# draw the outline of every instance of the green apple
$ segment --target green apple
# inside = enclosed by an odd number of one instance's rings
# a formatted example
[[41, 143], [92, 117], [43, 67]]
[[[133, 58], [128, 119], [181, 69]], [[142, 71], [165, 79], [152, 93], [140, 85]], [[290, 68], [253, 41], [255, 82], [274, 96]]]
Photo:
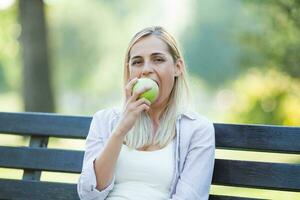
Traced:
[[149, 78], [139, 78], [133, 87], [132, 90], [134, 92], [143, 88], [144, 87], [152, 87], [152, 88], [142, 93], [139, 97], [140, 98], [145, 98], [151, 102], [152, 103], [157, 99], [159, 92], [159, 88], [156, 82]]

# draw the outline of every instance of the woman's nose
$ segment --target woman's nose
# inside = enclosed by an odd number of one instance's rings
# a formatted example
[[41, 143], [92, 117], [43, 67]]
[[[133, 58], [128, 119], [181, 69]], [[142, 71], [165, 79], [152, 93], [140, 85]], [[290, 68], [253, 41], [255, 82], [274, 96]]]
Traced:
[[150, 65], [150, 63], [146, 63], [143, 65], [142, 72], [143, 75], [148, 74], [154, 71], [153, 70], [151, 63]]

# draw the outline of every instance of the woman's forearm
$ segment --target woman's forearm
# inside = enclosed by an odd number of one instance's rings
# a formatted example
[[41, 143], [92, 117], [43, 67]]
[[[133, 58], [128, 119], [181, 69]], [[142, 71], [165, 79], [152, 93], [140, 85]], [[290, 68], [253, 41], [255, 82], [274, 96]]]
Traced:
[[124, 138], [124, 135], [120, 129], [115, 129], [114, 133], [112, 135], [109, 139], [102, 152], [100, 156], [95, 160], [94, 165], [97, 183], [97, 189], [101, 191], [102, 190], [106, 188], [110, 183], [112, 180], [116, 163], [121, 149]]

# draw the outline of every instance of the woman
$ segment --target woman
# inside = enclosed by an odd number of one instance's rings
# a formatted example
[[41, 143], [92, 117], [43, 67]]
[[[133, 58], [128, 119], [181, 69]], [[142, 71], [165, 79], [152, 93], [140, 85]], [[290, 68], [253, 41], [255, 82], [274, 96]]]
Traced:
[[[183, 58], [174, 39], [164, 28], [155, 26], [143, 29], [134, 36], [130, 43], [125, 56], [124, 73], [124, 93], [125, 98], [122, 109], [114, 108], [103, 109], [94, 114], [86, 141], [86, 147], [83, 164], [83, 168], [78, 181], [78, 193], [81, 199], [136, 200], [149, 199], [153, 200], [164, 199], [176, 199], [201, 200], [208, 199], [214, 166], [215, 150], [215, 140], [213, 124], [208, 120], [194, 111], [189, 100], [189, 88], [187, 82], [187, 74]], [[159, 89], [159, 97], [151, 104], [146, 98], [139, 98], [140, 94], [150, 89], [149, 87], [132, 93], [132, 88], [139, 78], [149, 78], [157, 82]]]

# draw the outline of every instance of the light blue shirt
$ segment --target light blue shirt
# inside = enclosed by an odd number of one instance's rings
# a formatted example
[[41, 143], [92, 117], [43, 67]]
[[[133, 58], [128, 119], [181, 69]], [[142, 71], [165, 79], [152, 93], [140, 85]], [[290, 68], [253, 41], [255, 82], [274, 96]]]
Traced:
[[[175, 168], [171, 187], [170, 188], [170, 200], [208, 200], [210, 188], [213, 173], [215, 158], [215, 135], [213, 123], [201, 115], [195, 112], [186, 112], [178, 116], [176, 120], [176, 136], [174, 146]], [[82, 171], [79, 178], [77, 186], [78, 193], [81, 200], [104, 200], [108, 195], [110, 191], [114, 189], [115, 175], [109, 186], [100, 191], [96, 189], [96, 177], [93, 162], [101, 153], [105, 145], [112, 133], [121, 115], [120, 109], [116, 108], [106, 108], [95, 113], [92, 120], [86, 142]]]

